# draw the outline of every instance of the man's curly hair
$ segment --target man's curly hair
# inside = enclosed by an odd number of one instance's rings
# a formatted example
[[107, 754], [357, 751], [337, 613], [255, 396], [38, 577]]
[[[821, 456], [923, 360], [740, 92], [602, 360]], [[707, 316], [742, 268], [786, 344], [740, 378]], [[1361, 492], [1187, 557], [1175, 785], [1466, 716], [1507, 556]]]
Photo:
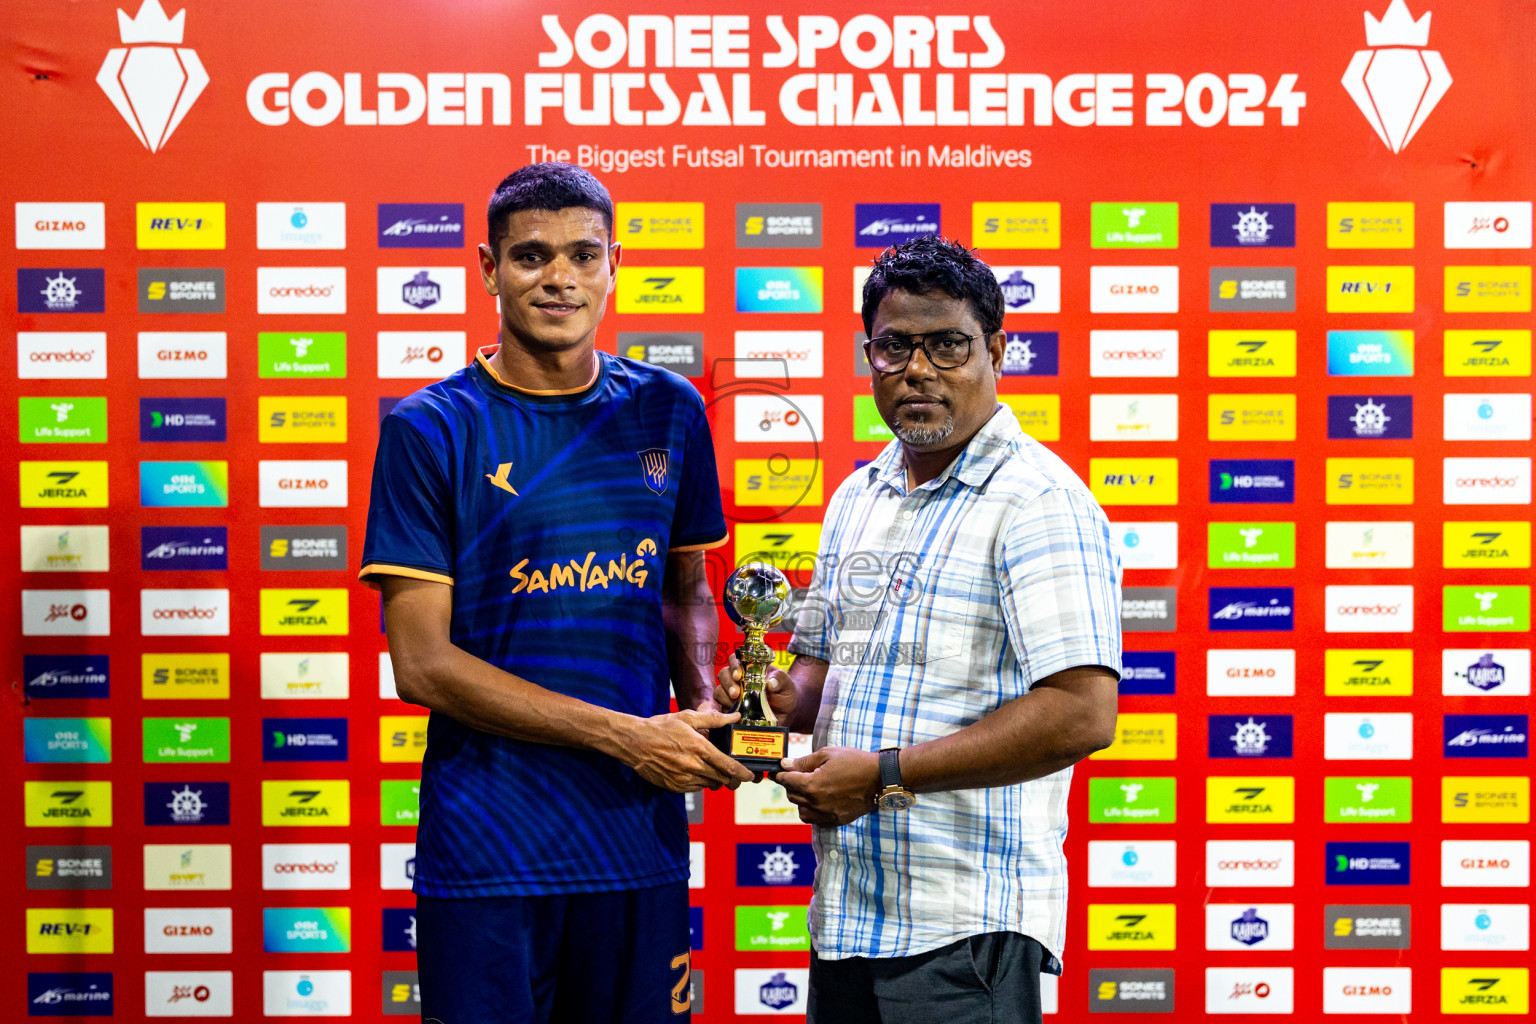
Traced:
[[969, 304], [983, 332], [989, 335], [1001, 329], [1005, 309], [1002, 291], [990, 267], [961, 243], [931, 234], [884, 249], [874, 260], [872, 271], [863, 287], [862, 314], [866, 335], [870, 335], [880, 301], [893, 289], [916, 294], [938, 291]]

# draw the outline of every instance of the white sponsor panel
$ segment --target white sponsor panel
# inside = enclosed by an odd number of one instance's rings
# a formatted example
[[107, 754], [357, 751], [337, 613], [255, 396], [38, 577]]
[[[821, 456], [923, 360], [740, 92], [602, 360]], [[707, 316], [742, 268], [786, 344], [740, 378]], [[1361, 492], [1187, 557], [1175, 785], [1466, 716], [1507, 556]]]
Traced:
[[340, 250], [346, 248], [346, 204], [342, 202], [257, 202], [257, 250]]
[[1410, 521], [1328, 521], [1326, 525], [1326, 543], [1325, 564], [1327, 568], [1412, 568], [1414, 563], [1414, 523]]
[[1444, 247], [1448, 249], [1527, 249], [1532, 247], [1532, 203], [1528, 201], [1503, 201], [1499, 202], [1445, 202], [1444, 207]]
[[824, 337], [822, 331], [737, 331], [734, 336], [735, 358], [734, 375], [738, 378], [762, 378], [782, 381], [783, 377], [800, 378], [818, 378], [823, 376], [824, 353]]
[[1207, 653], [1206, 676], [1207, 694], [1211, 696], [1294, 696], [1296, 688], [1296, 661], [1294, 649], [1209, 649]]
[[763, 968], [757, 969], [737, 968], [734, 974], [734, 1010], [737, 1015], [805, 1016], [808, 1009], [808, 968]]
[[22, 590], [22, 606], [23, 636], [110, 636], [110, 592], [106, 589], [85, 590]]
[[145, 990], [145, 1017], [233, 1017], [233, 971], [145, 971], [144, 976]]
[[347, 1017], [352, 1015], [351, 990], [351, 972], [343, 970], [317, 970], [313, 971], [263, 971], [263, 1012], [265, 1016], [334, 1016]]
[[106, 379], [107, 373], [106, 332], [17, 332], [17, 378], [25, 379]]
[[1412, 1012], [1412, 972], [1410, 968], [1368, 967], [1323, 967], [1323, 1013], [1328, 1014], [1383, 1014], [1402, 1015]]
[[1527, 887], [1530, 882], [1530, 842], [1526, 840], [1444, 840], [1441, 844], [1441, 887]]
[[1206, 843], [1205, 885], [1213, 887], [1291, 887], [1295, 885], [1295, 843], [1290, 840], [1248, 841], [1210, 840]]
[[737, 825], [792, 824], [799, 823], [799, 808], [789, 801], [786, 790], [779, 784], [765, 780], [759, 784], [738, 787], [734, 795], [734, 820]]
[[1325, 760], [1412, 760], [1413, 716], [1411, 712], [1397, 713], [1326, 713], [1324, 717]]
[[20, 250], [99, 250], [105, 248], [105, 204], [100, 202], [15, 202], [16, 248]]
[[700, 889], [704, 887], [705, 868], [704, 847], [703, 842], [689, 842], [689, 873], [688, 888], [693, 889]]
[[379, 695], [381, 699], [399, 699], [392, 662], [388, 651], [380, 653], [378, 662], [379, 674]]
[[138, 378], [143, 379], [227, 379], [227, 336], [225, 332], [139, 332], [137, 336], [138, 352]]
[[377, 312], [381, 314], [463, 314], [466, 310], [466, 270], [462, 267], [385, 266], [376, 268]]
[[1121, 841], [1093, 840], [1088, 843], [1088, 886], [1093, 887], [1172, 887], [1176, 885], [1176, 840]]
[[[1061, 306], [1060, 266], [992, 266], [993, 273], [1004, 290], [1005, 314], [1059, 314]], [[1024, 285], [1031, 286], [1028, 292], [1031, 296], [1027, 302], [1020, 305], [1013, 296], [1025, 294]]]
[[313, 653], [263, 652], [260, 657], [261, 681], [261, 695], [263, 699], [346, 699], [349, 695], [349, 655], [345, 653]]
[[1205, 905], [1205, 950], [1238, 951], [1293, 950], [1295, 937], [1294, 904], [1236, 903], [1221, 904], [1209, 903]]
[[1089, 371], [1091, 377], [1173, 378], [1179, 375], [1179, 335], [1177, 330], [1091, 330], [1090, 334]]
[[259, 465], [259, 503], [261, 507], [341, 508], [348, 504], [347, 460], [260, 460]]
[[1477, 648], [1452, 648], [1442, 650], [1442, 696], [1531, 696], [1531, 649]]
[[1413, 612], [1414, 590], [1413, 585], [1383, 586], [1332, 585], [1325, 587], [1325, 633], [1374, 633], [1381, 632], [1404, 633], [1413, 632]]
[[856, 266], [853, 271], [853, 300], [852, 311], [856, 314], [862, 314], [863, 288], [871, 273], [872, 268], [867, 266]]
[[382, 331], [377, 333], [377, 376], [382, 379], [441, 379], [462, 368], [468, 363], [467, 333], [460, 331], [426, 332], [404, 332]]
[[383, 843], [380, 847], [380, 888], [384, 890], [408, 890], [412, 888], [415, 870], [415, 843]]
[[1207, 1014], [1292, 1014], [1294, 1005], [1294, 981], [1292, 968], [1264, 967], [1260, 968], [1205, 968], [1205, 1010]]
[[141, 594], [141, 636], [228, 636], [230, 631], [230, 591], [226, 589], [142, 589]]
[[1504, 393], [1500, 394], [1446, 394], [1443, 398], [1444, 419], [1443, 438], [1449, 441], [1528, 441], [1532, 439], [1532, 396], [1528, 393]]
[[263, 890], [345, 890], [351, 888], [350, 867], [350, 845], [345, 843], [333, 844], [262, 844], [262, 862]]
[[1530, 948], [1530, 904], [1441, 904], [1441, 950], [1493, 950], [1526, 951]]
[[68, 525], [51, 526], [21, 526], [21, 570], [25, 572], [109, 572], [109, 528], [104, 525]]
[[735, 399], [735, 438], [736, 442], [815, 443], [825, 437], [823, 422], [823, 396], [814, 394], [778, 395], [739, 394]]
[[1090, 311], [1094, 313], [1177, 313], [1179, 309], [1179, 266], [1091, 266], [1090, 271]]
[[1443, 502], [1448, 505], [1504, 504], [1531, 504], [1531, 461], [1530, 457], [1482, 458], [1444, 458], [1443, 463]]
[[1042, 1009], [1042, 1015], [1051, 1015], [1059, 1013], [1059, 984], [1060, 980], [1056, 975], [1041, 974], [1039, 978], [1040, 986], [1040, 997]]
[[262, 314], [344, 314], [347, 310], [346, 267], [333, 267], [296, 266], [292, 267], [257, 267], [257, 313]]
[[1174, 394], [1091, 394], [1090, 399], [1090, 441], [1174, 441], [1178, 439], [1178, 396]]
[[1120, 559], [1122, 567], [1128, 569], [1173, 569], [1178, 567], [1178, 522], [1111, 522], [1110, 527], [1112, 544]]
[[232, 953], [232, 908], [180, 907], [175, 908], [146, 908], [144, 912], [144, 953]]

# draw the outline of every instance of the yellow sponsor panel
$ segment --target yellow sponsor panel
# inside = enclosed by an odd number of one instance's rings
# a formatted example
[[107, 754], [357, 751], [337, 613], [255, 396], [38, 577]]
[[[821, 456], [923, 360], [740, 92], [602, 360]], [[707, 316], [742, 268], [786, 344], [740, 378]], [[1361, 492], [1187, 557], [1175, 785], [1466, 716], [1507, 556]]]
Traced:
[[1030, 395], [1000, 395], [998, 399], [1012, 411], [1024, 432], [1039, 441], [1060, 441], [1060, 395], [1048, 394]]
[[1328, 266], [1327, 271], [1327, 313], [1410, 313], [1414, 311], [1415, 295], [1415, 268], [1411, 266]]
[[343, 588], [265, 588], [260, 591], [260, 634], [266, 636], [322, 635], [346, 635], [348, 631], [349, 590]]
[[742, 506], [801, 507], [822, 505], [823, 466], [820, 459], [793, 459], [781, 456], [766, 459], [737, 459], [734, 466], [735, 504]]
[[1526, 776], [1444, 776], [1442, 780], [1442, 823], [1530, 823], [1530, 778]]
[[1410, 249], [1414, 247], [1415, 237], [1414, 203], [1410, 202], [1329, 202], [1327, 206], [1327, 246], [1331, 249]]
[[1213, 394], [1208, 396], [1208, 439], [1214, 441], [1222, 440], [1245, 441], [1288, 441], [1296, 439], [1296, 396], [1292, 394]]
[[1174, 950], [1176, 946], [1176, 904], [1088, 904], [1088, 949], [1093, 950]]
[[230, 657], [228, 653], [184, 654], [145, 653], [141, 658], [141, 685], [143, 699], [228, 699], [230, 695]]
[[24, 822], [28, 826], [105, 827], [112, 825], [112, 783], [108, 781], [71, 781], [54, 782], [46, 781], [28, 781], [24, 783]]
[[1441, 1010], [1442, 1014], [1482, 1014], [1527, 1015], [1529, 1011], [1529, 969], [1518, 967], [1477, 968], [1443, 967], [1440, 974]]
[[162, 249], [166, 250], [221, 249], [226, 248], [226, 227], [225, 204], [217, 202], [184, 202], [180, 203], [140, 202], [136, 208], [137, 248], [141, 250]]
[[1214, 823], [1293, 823], [1295, 819], [1295, 785], [1293, 776], [1232, 777], [1228, 776], [1211, 776], [1206, 778], [1206, 822]]
[[428, 715], [405, 715], [401, 716], [381, 716], [379, 723], [379, 754], [381, 763], [419, 763], [423, 759], [427, 744], [427, 731]]
[[1177, 756], [1177, 715], [1172, 713], [1121, 713], [1117, 720], [1114, 740], [1110, 746], [1091, 754], [1091, 760], [1175, 760]]
[[20, 507], [25, 508], [103, 508], [108, 506], [108, 463], [104, 461], [20, 461], [19, 465], [20, 483]]
[[1414, 461], [1409, 458], [1327, 458], [1326, 463], [1326, 503], [1332, 505], [1412, 505], [1414, 498]]
[[143, 848], [144, 889], [152, 891], [171, 890], [228, 890], [232, 888], [232, 847], [227, 844], [146, 844]]
[[1295, 330], [1210, 330], [1208, 334], [1208, 375], [1212, 377], [1295, 377], [1297, 373], [1297, 336]]
[[813, 569], [820, 539], [821, 525], [816, 523], [774, 523], [738, 523], [735, 529], [736, 564], [741, 565], [750, 562], [766, 562], [783, 569]]
[[1448, 330], [1444, 332], [1444, 374], [1449, 377], [1470, 377], [1493, 376], [1523, 377], [1532, 375], [1532, 331], [1524, 329]]
[[622, 266], [618, 269], [614, 311], [621, 313], [704, 313], [704, 267], [640, 267]]
[[26, 908], [27, 952], [38, 954], [109, 954], [114, 952], [114, 913], [112, 908], [53, 907], [49, 908]]
[[1445, 312], [1532, 312], [1532, 272], [1530, 266], [1446, 266], [1444, 270]]
[[1061, 223], [1060, 204], [1056, 202], [974, 202], [971, 243], [981, 249], [1056, 249], [1061, 247]]
[[632, 249], [702, 249], [704, 245], [704, 204], [700, 202], [618, 202], [615, 207], [615, 240]]
[[1101, 505], [1174, 505], [1178, 503], [1178, 460], [1174, 458], [1090, 458], [1090, 486], [1092, 492]]
[[1531, 522], [1527, 521], [1448, 521], [1443, 524], [1443, 567], [1531, 568]]
[[1413, 675], [1414, 653], [1412, 649], [1327, 649], [1325, 653], [1325, 696], [1410, 696], [1413, 691]]
[[350, 783], [345, 780], [262, 780], [262, 824], [270, 826], [346, 826], [350, 824]]
[[258, 441], [265, 443], [340, 443], [347, 441], [347, 399], [343, 396], [258, 396]]

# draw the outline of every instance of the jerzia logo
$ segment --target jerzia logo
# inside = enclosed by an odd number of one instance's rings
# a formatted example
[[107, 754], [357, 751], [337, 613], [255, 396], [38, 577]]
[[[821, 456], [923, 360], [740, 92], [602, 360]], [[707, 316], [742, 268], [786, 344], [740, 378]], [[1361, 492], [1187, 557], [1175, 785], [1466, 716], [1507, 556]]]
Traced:
[[120, 38], [126, 47], [110, 49], [97, 76], [97, 81], [139, 140], [152, 153], [164, 145], [210, 81], [196, 51], [182, 46], [185, 10], [168, 19], [158, 0], [145, 0], [132, 20], [122, 9], [117, 10]]
[[1452, 78], [1439, 52], [1422, 48], [1428, 45], [1431, 16], [1427, 11], [1416, 23], [1403, 0], [1393, 0], [1380, 20], [1365, 12], [1366, 44], [1373, 49], [1357, 50], [1341, 82], [1377, 134], [1394, 153], [1402, 152], [1451, 85]]

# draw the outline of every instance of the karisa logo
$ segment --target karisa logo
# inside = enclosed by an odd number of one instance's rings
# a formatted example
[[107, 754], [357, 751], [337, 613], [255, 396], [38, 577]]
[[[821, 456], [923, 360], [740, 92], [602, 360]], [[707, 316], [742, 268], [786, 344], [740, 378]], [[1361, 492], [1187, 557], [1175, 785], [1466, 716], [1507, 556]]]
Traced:
[[168, 19], [158, 0], [145, 0], [132, 20], [121, 8], [117, 12], [122, 48], [110, 49], [95, 79], [142, 144], [153, 153], [165, 144], [210, 80], [195, 50], [182, 47], [185, 9]]
[[1364, 13], [1367, 44], [1371, 49], [1356, 51], [1341, 82], [1376, 133], [1394, 154], [1403, 151], [1453, 82], [1439, 51], [1423, 49], [1428, 43], [1431, 15], [1428, 11], [1415, 23], [1404, 0], [1393, 0], [1382, 18], [1378, 20], [1368, 12]]

